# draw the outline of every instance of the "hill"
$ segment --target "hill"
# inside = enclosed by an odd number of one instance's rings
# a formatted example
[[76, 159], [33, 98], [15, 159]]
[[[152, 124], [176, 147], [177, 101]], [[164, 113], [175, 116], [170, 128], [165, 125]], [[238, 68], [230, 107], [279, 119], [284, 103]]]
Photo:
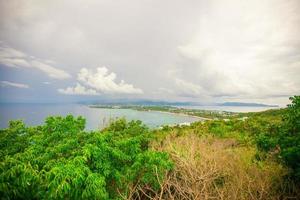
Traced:
[[300, 181], [300, 148], [299, 127], [300, 115], [300, 97], [291, 97], [291, 103], [286, 109], [272, 110], [256, 113], [239, 114], [227, 119], [217, 119], [180, 126], [165, 126], [160, 129], [150, 130], [140, 121], [132, 121], [128, 122], [124, 119], [118, 119], [102, 130], [84, 131], [85, 121], [82, 117], [76, 118], [70, 115], [65, 117], [47, 117], [43, 126], [28, 127], [21, 121], [11, 121], [9, 127], [0, 131], [0, 194], [2, 199], [242, 199], [299, 199], [300, 195], [299, 187]]
[[236, 102], [224, 102], [226, 103], [217, 104], [220, 106], [233, 106], [248, 107], [278, 107], [278, 105], [272, 105], [257, 103], [252, 103]]

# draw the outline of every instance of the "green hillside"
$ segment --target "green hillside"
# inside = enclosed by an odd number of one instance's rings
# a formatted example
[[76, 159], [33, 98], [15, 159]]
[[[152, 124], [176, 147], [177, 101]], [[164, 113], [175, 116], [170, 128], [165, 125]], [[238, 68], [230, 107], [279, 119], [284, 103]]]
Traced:
[[300, 96], [291, 97], [291, 103], [286, 109], [272, 110], [256, 113], [238, 114], [225, 119], [223, 118], [194, 123], [189, 126], [165, 126], [160, 129], [151, 130], [139, 121], [127, 122], [124, 118], [113, 122], [103, 130], [85, 131], [85, 118], [69, 116], [63, 117], [58, 116], [48, 117], [42, 126], [28, 127], [21, 121], [11, 121], [9, 127], [0, 131], [0, 193], [1, 199], [246, 199], [275, 199], [300, 198]]

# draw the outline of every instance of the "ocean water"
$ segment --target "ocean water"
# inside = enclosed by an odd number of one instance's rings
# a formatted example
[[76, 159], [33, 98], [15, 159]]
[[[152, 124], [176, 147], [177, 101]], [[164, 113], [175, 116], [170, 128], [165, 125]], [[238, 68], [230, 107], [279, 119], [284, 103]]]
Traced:
[[86, 128], [89, 130], [100, 129], [107, 125], [111, 119], [115, 119], [117, 118], [124, 117], [129, 120], [140, 120], [149, 127], [152, 128], [158, 127], [162, 125], [173, 124], [177, 124], [187, 122], [193, 122], [201, 119], [195, 117], [187, 116], [151, 111], [150, 112], [144, 111], [138, 111], [127, 109], [111, 109], [95, 108], [91, 108], [85, 105], [73, 104], [0, 104], [0, 128], [7, 128], [9, 120], [21, 119], [28, 125], [39, 125], [43, 124], [46, 117], [50, 115], [60, 115], [65, 116], [69, 114], [76, 116], [81, 116], [85, 117], [87, 121]]

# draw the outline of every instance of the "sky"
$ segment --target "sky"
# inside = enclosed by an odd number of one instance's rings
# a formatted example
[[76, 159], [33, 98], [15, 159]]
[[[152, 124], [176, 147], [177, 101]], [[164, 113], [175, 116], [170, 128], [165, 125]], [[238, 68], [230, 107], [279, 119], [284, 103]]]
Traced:
[[87, 0], [0, 0], [0, 102], [64, 102], [119, 99], [143, 99], [173, 101], [188, 101], [206, 104], [229, 101], [262, 103], [284, 105], [289, 102], [287, 97], [300, 94], [300, 0], [253, 0], [249, 1], [229, 0]]

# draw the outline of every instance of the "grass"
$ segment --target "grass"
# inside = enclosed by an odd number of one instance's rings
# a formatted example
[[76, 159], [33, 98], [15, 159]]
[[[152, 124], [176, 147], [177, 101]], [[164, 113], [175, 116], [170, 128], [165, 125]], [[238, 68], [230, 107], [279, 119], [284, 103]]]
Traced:
[[286, 168], [271, 159], [263, 161], [256, 161], [255, 158], [257, 152], [256, 147], [240, 145], [235, 139], [223, 139], [212, 137], [200, 137], [194, 134], [180, 136], [172, 135], [166, 137], [163, 144], [160, 143], [153, 146], [160, 151], [165, 151], [169, 153], [175, 165], [175, 169], [170, 173], [161, 185], [161, 195], [157, 199], [243, 199], [281, 199], [284, 182], [284, 176], [289, 172]]
[[[259, 134], [266, 133], [273, 133], [276, 135], [276, 128], [282, 124], [282, 117], [287, 109], [278, 109], [255, 113], [242, 114], [231, 118], [228, 120], [214, 120], [193, 123], [189, 126], [180, 126], [170, 127], [166, 126], [159, 130], [153, 130], [154, 143], [152, 141], [152, 148], [158, 151], [167, 152], [174, 164], [174, 169], [169, 172], [164, 180], [160, 180], [160, 190], [154, 192], [149, 188], [139, 188], [133, 199], [202, 199], [206, 200], [213, 199], [259, 200], [272, 199], [300, 199], [300, 190], [299, 186], [291, 176], [292, 169], [283, 162], [280, 158], [280, 148], [274, 148], [267, 152], [258, 148], [256, 139]], [[247, 116], [246, 121], [240, 118]]]

